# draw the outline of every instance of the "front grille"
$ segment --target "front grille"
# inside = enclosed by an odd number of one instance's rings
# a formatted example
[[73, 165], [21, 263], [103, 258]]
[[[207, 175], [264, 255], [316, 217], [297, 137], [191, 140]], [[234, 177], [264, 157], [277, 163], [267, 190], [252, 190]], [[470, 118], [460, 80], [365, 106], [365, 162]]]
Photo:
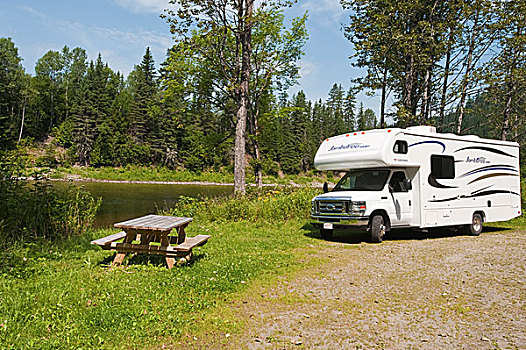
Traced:
[[320, 213], [341, 213], [345, 212], [345, 203], [343, 202], [320, 202], [319, 205]]
[[323, 199], [322, 199], [316, 199], [314, 207], [315, 214], [330, 215], [337, 215], [348, 214], [351, 208], [350, 201], [348, 200]]

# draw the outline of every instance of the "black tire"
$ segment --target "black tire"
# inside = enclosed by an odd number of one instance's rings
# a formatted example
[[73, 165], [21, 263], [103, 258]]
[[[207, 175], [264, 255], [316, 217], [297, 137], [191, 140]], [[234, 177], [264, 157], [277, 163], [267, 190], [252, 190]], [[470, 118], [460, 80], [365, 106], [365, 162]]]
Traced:
[[320, 230], [320, 234], [322, 238], [326, 240], [330, 240], [332, 238], [333, 234], [333, 229], [325, 229], [321, 228]]
[[385, 221], [383, 216], [379, 214], [377, 214], [372, 217], [371, 222], [370, 230], [371, 236], [371, 241], [374, 243], [381, 243], [383, 239], [383, 237], [386, 231]]
[[481, 215], [477, 213], [475, 213], [472, 218], [472, 223], [466, 226], [466, 231], [469, 235], [476, 236], [480, 235], [483, 229], [483, 220]]

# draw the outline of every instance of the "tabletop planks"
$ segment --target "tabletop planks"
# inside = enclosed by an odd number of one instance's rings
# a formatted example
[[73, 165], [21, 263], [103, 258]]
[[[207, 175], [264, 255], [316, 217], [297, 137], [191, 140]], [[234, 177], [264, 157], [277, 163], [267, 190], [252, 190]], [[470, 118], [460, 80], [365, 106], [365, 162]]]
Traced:
[[118, 228], [129, 229], [145, 230], [160, 231], [166, 231], [187, 224], [193, 220], [192, 218], [178, 217], [155, 215], [148, 215], [143, 217], [137, 218], [114, 224], [114, 227]]

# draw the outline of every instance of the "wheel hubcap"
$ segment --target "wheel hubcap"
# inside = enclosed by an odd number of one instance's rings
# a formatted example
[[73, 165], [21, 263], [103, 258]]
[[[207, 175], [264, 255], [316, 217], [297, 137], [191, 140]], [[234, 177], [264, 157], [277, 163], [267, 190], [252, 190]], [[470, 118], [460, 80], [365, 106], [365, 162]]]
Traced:
[[481, 227], [481, 220], [479, 218], [475, 218], [473, 222], [473, 228], [477, 231], [479, 231]]

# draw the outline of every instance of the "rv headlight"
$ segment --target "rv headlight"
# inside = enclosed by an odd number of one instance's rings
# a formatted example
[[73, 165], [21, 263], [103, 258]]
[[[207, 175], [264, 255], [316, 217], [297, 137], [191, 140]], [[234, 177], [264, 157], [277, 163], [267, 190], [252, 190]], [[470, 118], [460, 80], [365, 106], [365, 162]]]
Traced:
[[362, 216], [365, 214], [366, 208], [366, 202], [364, 201], [354, 201], [353, 200], [352, 205], [351, 215], [356, 216]]

